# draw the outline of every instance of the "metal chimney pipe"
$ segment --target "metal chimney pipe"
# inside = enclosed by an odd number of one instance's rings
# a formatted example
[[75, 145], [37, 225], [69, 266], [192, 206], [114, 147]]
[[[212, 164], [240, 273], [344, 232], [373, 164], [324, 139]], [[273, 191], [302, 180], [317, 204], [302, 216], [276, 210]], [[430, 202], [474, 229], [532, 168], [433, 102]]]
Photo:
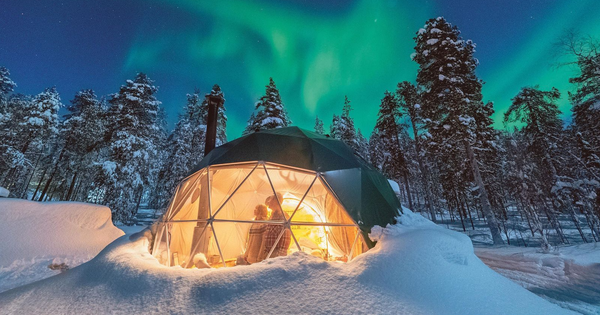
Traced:
[[216, 135], [218, 114], [219, 100], [220, 98], [210, 94], [207, 94], [208, 109], [207, 126], [205, 141], [205, 145], [204, 156], [208, 155], [215, 147], [216, 143]]
[[205, 145], [204, 155], [206, 156], [211, 151], [215, 148], [216, 142], [217, 121], [218, 117], [218, 110], [224, 101], [222, 97], [210, 94], [206, 94], [208, 105], [208, 110], [207, 125]]

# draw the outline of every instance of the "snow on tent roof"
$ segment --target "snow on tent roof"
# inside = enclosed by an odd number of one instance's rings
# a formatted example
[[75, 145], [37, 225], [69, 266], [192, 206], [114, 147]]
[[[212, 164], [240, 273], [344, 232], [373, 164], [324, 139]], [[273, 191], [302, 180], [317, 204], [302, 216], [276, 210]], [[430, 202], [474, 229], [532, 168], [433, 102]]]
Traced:
[[291, 127], [258, 132], [238, 139], [216, 148], [204, 158], [194, 172], [179, 185], [167, 211], [158, 226], [152, 253], [166, 266], [179, 265], [186, 268], [201, 268], [247, 264], [300, 251], [332, 261], [348, 261], [373, 246], [367, 235], [373, 226], [394, 223], [401, 206], [387, 180], [378, 172], [357, 156], [344, 143], [295, 127]]

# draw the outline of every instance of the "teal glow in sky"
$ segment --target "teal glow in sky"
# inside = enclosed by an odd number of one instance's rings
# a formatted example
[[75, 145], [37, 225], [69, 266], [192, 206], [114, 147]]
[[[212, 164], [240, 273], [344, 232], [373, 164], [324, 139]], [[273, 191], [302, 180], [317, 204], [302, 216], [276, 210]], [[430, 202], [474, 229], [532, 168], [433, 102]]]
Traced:
[[393, 90], [399, 81], [415, 79], [417, 67], [410, 59], [414, 44], [412, 38], [427, 19], [441, 15], [460, 28], [463, 36], [477, 42], [478, 74], [484, 81], [484, 99], [495, 102], [497, 128], [502, 128], [502, 114], [522, 86], [540, 85], [543, 90], [555, 86], [564, 94], [560, 109], [568, 114], [567, 92], [572, 88], [567, 79], [575, 74], [573, 68], [553, 66], [561, 60], [554, 57], [553, 43], [570, 27], [585, 35], [600, 36], [600, 1], [589, 0], [567, 1], [546, 0], [466, 1], [418, 1], [368, 0], [346, 1], [290, 0], [286, 1], [244, 0], [207, 1], [193, 0], [107, 0], [99, 3], [71, 0], [58, 2], [26, 0], [9, 0], [7, 9], [0, 13], [0, 27], [6, 31], [0, 33], [0, 65], [8, 66], [19, 86], [17, 92], [37, 93], [47, 86], [56, 85], [65, 102], [79, 89], [93, 88], [100, 94], [114, 93], [125, 79], [131, 78], [139, 71], [146, 72], [160, 86], [159, 97], [167, 111], [170, 123], [174, 123], [185, 102], [185, 95], [197, 88], [206, 93], [214, 83], [220, 84], [227, 99], [229, 138], [240, 136], [256, 101], [263, 93], [270, 77], [274, 77], [295, 126], [313, 129], [315, 114], [329, 124], [333, 115], [341, 112], [345, 94], [352, 100], [355, 123], [367, 136], [373, 127], [379, 104], [385, 90]]

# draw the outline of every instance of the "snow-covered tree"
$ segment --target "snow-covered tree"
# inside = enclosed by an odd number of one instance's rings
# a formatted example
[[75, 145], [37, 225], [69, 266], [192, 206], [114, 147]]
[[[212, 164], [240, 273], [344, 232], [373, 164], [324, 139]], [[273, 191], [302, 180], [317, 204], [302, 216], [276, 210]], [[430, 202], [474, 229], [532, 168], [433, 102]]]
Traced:
[[341, 122], [340, 116], [338, 116], [334, 114], [332, 120], [332, 122], [330, 126], [330, 137], [334, 138], [335, 139], [341, 139], [340, 120]]
[[[218, 108], [217, 125], [217, 131], [216, 146], [222, 145], [227, 142], [226, 130], [227, 126], [227, 117], [225, 113], [226, 109], [224, 103]], [[208, 103], [207, 98], [204, 98], [201, 107], [200, 106], [201, 118], [199, 121], [201, 125], [207, 125], [208, 113]], [[209, 94], [214, 97], [220, 97], [225, 101], [223, 93], [219, 85], [215, 84]], [[196, 92], [196, 97], [199, 97]], [[188, 101], [188, 106], [190, 104]]]
[[161, 131], [159, 119], [159, 107], [161, 102], [156, 99], [155, 95], [158, 89], [145, 74], [139, 73], [134, 80], [127, 80], [126, 84], [121, 87], [119, 92], [113, 95], [109, 102], [108, 119], [109, 123], [108, 127], [109, 153], [108, 160], [103, 163], [104, 176], [107, 190], [105, 201], [113, 211], [113, 217], [115, 221], [127, 222], [136, 214], [144, 191], [144, 187], [150, 184], [152, 173], [157, 164], [158, 136]]
[[[415, 51], [411, 58], [419, 64], [417, 80], [421, 94], [423, 116], [428, 135], [428, 150], [430, 155], [437, 156], [442, 178], [442, 184], [445, 188], [448, 198], [456, 194], [457, 187], [462, 193], [467, 190], [468, 179], [471, 175], [478, 191], [480, 204], [487, 221], [495, 244], [503, 244], [503, 240], [496, 215], [493, 211], [476, 154], [473, 147], [477, 137], [476, 122], [473, 116], [473, 108], [482, 104], [481, 88], [483, 84], [474, 73], [479, 61], [474, 56], [475, 44], [469, 40], [463, 40], [457, 27], [450, 24], [443, 17], [427, 20], [424, 27], [417, 32]], [[459, 204], [460, 196], [456, 198]]]
[[30, 104], [31, 107], [26, 110], [23, 120], [21, 123], [25, 130], [28, 130], [28, 141], [24, 142], [23, 146], [20, 150], [25, 153], [33, 140], [40, 138], [50, 138], [58, 133], [59, 121], [58, 112], [63, 106], [59, 95], [55, 87], [47, 88], [47, 89], [34, 97]]
[[[159, 189], [154, 193], [154, 198], [153, 202], [154, 206], [160, 209], [164, 209], [167, 205], [168, 200], [173, 194], [177, 184], [192, 171], [193, 167], [197, 165], [204, 156], [204, 149], [206, 134], [207, 102], [200, 102], [200, 94], [197, 89], [194, 94], [187, 94], [187, 102], [184, 113], [181, 116], [173, 131], [168, 137], [166, 148], [167, 154], [165, 162], [158, 176], [158, 185]], [[223, 111], [219, 110], [218, 129], [218, 139], [219, 137], [219, 127], [223, 132], [221, 138], [216, 141], [222, 141], [225, 133], [224, 126], [226, 122], [226, 117], [224, 111], [224, 106]], [[213, 92], [218, 91], [213, 87]]]
[[358, 155], [368, 160], [368, 153], [364, 152], [364, 148], [361, 148], [358, 137], [352, 117], [349, 115], [352, 109], [350, 101], [346, 95], [345, 97], [344, 105], [342, 109], [342, 113], [340, 116], [334, 115], [330, 127], [330, 136], [343, 142], [347, 145]]
[[322, 120], [317, 116], [316, 115], [314, 131], [318, 134], [324, 135], [323, 134], [325, 133], [324, 129], [324, 125]]
[[57, 145], [56, 155], [49, 159], [49, 163], [45, 166], [44, 171], [40, 177], [39, 182], [45, 182], [40, 189], [41, 193], [37, 200], [43, 201], [51, 186], [59, 182], [65, 183], [64, 199], [70, 200], [73, 195], [76, 181], [84, 179], [87, 185], [95, 177], [94, 159], [97, 155], [96, 151], [102, 144], [105, 132], [104, 119], [104, 111], [101, 103], [96, 96], [93, 90], [80, 90], [67, 108], [69, 112], [66, 116], [60, 131], [60, 138]]
[[380, 166], [381, 171], [389, 178], [397, 181], [401, 185], [403, 180], [406, 189], [410, 208], [413, 208], [408, 177], [409, 173], [406, 159], [401, 149], [400, 136], [403, 127], [400, 122], [402, 114], [394, 95], [386, 90], [380, 106], [377, 121], [375, 127], [376, 133], [378, 136], [379, 145], [383, 156]]
[[356, 131], [352, 117], [350, 115], [352, 108], [351, 103], [347, 96], [345, 96], [344, 104], [338, 125], [338, 135], [339, 139], [345, 143], [354, 150], [355, 153], [359, 153], [358, 152], [359, 147], [357, 141], [357, 136]]
[[[573, 93], [569, 92], [569, 99], [573, 105], [573, 124], [576, 130], [579, 134], [581, 153], [585, 155], [586, 164], [595, 165], [600, 164], [600, 131], [600, 90], [600, 42], [592, 38], [580, 38], [573, 36], [567, 42], [567, 49], [576, 59], [576, 63], [579, 69], [579, 75], [568, 80], [575, 85], [576, 89]], [[594, 172], [596, 176], [600, 176], [600, 166], [592, 166], [589, 171]]]
[[15, 87], [17, 86], [15, 82], [10, 78], [10, 73], [8, 69], [4, 67], [0, 66], [0, 115], [2, 115], [2, 106], [9, 94], [13, 92]]
[[357, 129], [356, 141], [358, 145], [357, 154], [366, 161], [369, 162], [370, 160], [369, 144], [369, 140], [365, 138], [360, 129]]
[[436, 222], [436, 216], [435, 211], [432, 205], [433, 200], [431, 184], [429, 178], [429, 163], [425, 160], [425, 156], [422, 145], [423, 129], [423, 121], [420, 113], [421, 108], [418, 91], [415, 85], [407, 81], [404, 81], [398, 84], [396, 94], [398, 105], [401, 111], [407, 114], [410, 122], [414, 140], [412, 142], [414, 146], [415, 157], [418, 167], [418, 171], [422, 185], [422, 189], [425, 195], [425, 206], [427, 209], [433, 222]]
[[[535, 167], [526, 173], [528, 177], [535, 180], [529, 182], [538, 189], [537, 196], [543, 198], [551, 197], [553, 189], [561, 180], [558, 173], [559, 165], [557, 158], [557, 144], [560, 140], [562, 129], [562, 122], [559, 117], [560, 113], [556, 102], [560, 97], [560, 92], [554, 88], [549, 91], [543, 91], [536, 87], [524, 87], [512, 100], [512, 104], [505, 113], [504, 122], [518, 122], [526, 124], [521, 130], [526, 142], [527, 158]], [[555, 202], [542, 202], [539, 206], [544, 209], [550, 223], [562, 240], [566, 241], [557, 218], [559, 207]], [[556, 203], [558, 199], [552, 198]]]
[[382, 144], [379, 137], [378, 129], [374, 128], [369, 138], [369, 159], [371, 164], [380, 170], [383, 168], [384, 155], [383, 152]]
[[286, 127], [292, 124], [292, 121], [288, 118], [288, 114], [281, 99], [279, 92], [272, 78], [270, 78], [270, 83], [266, 87], [266, 91], [264, 96], [262, 96], [255, 106], [257, 113], [252, 117], [248, 124], [244, 133], [246, 134], [262, 130]]

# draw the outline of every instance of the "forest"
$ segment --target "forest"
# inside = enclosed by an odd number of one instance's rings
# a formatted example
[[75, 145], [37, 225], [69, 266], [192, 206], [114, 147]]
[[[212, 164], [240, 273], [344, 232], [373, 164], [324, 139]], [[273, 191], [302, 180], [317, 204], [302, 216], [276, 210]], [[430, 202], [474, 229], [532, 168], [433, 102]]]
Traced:
[[[415, 33], [412, 59], [418, 66], [415, 82], [399, 82], [393, 91], [383, 91], [375, 128], [366, 136], [353, 125], [351, 99], [340, 100], [341, 115], [334, 115], [327, 131], [322, 119], [316, 116], [314, 132], [343, 141], [360, 156], [400, 185], [402, 204], [437, 222], [446, 218], [460, 223], [463, 230], [475, 229], [475, 222], [485, 222], [494, 244], [519, 244], [515, 222], [524, 225], [545, 251], [570, 241], [563, 230], [564, 221], [574, 225], [582, 242], [600, 242], [600, 43], [593, 38], [571, 35], [562, 39], [560, 49], [574, 60], [569, 66], [578, 68], [578, 75], [568, 79], [573, 87], [571, 92], [528, 86], [521, 89], [504, 115], [504, 131], [493, 128], [494, 103], [485, 101], [482, 92], [483, 81], [476, 74], [479, 62], [475, 57], [475, 43], [462, 37], [458, 28], [442, 18], [434, 18]], [[35, 95], [20, 95], [8, 69], [0, 66], [0, 186], [10, 190], [10, 197], [42, 201], [80, 201], [107, 205], [113, 211], [113, 221], [129, 224], [143, 203], [160, 212], [165, 209], [176, 186], [203, 157], [208, 112], [207, 95], [225, 99], [224, 93], [216, 83], [206, 96], [196, 89], [189, 94], [173, 130], [169, 130], [155, 83], [143, 72], [124, 83], [114, 94], [101, 96], [90, 90], [81, 90], [66, 103], [53, 86]], [[293, 125], [274, 81], [271, 77], [263, 95], [256, 104], [243, 134]], [[227, 143], [226, 103], [218, 112], [217, 145]], [[557, 103], [561, 96], [568, 98], [572, 113], [560, 113]]]

